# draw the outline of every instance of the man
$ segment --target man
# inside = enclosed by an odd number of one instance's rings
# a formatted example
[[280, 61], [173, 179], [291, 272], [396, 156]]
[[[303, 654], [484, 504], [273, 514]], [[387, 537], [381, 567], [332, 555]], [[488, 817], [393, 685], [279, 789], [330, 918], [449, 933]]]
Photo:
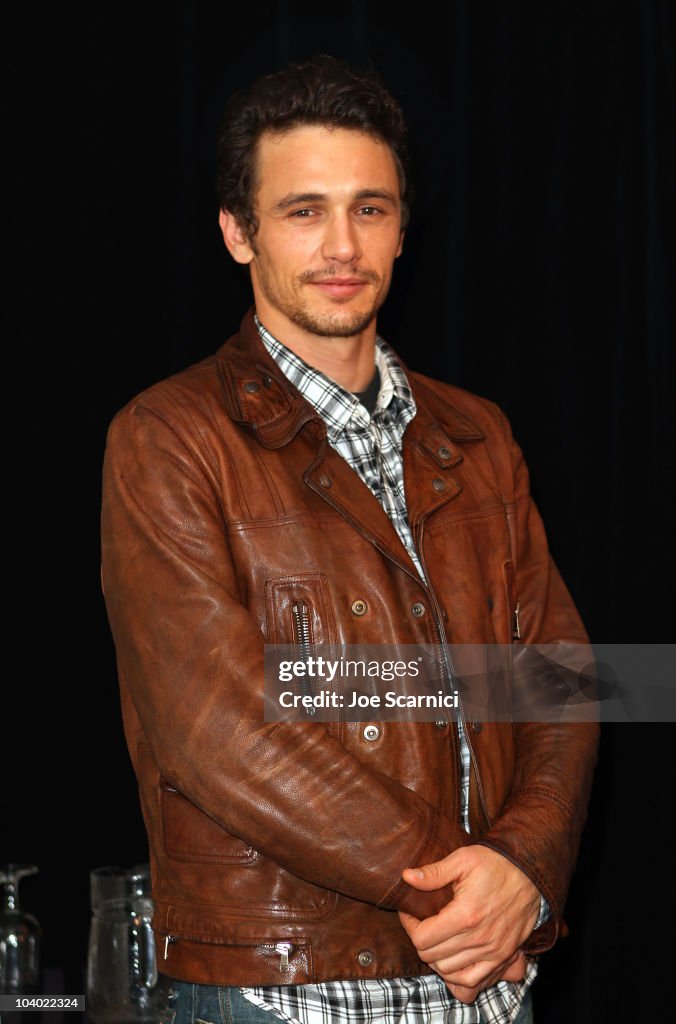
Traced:
[[527, 473], [503, 415], [489, 402], [408, 371], [376, 333], [376, 315], [388, 292], [408, 213], [404, 123], [397, 105], [378, 80], [324, 57], [260, 80], [231, 103], [223, 124], [219, 155], [220, 227], [231, 257], [250, 270], [255, 306], [217, 355], [148, 390], [119, 413], [111, 427], [104, 470], [103, 583], [117, 651], [126, 736], [138, 779], [149, 840], [161, 970], [176, 980], [178, 1020], [295, 1021], [524, 1021], [537, 955], [555, 942], [587, 805], [596, 744], [594, 726], [435, 722], [409, 723], [265, 722], [263, 711], [263, 643], [528, 643], [585, 642], [584, 629], [547, 550], [543, 527], [528, 495]]

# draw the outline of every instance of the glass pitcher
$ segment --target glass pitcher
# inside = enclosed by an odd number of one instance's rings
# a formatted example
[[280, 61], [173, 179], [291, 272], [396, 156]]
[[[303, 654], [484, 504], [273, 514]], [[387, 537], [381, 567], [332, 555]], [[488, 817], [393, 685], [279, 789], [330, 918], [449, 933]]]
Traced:
[[154, 936], [151, 926], [153, 907], [150, 889], [149, 867], [145, 863], [127, 870], [113, 865], [96, 868], [90, 872], [91, 920], [88, 951], [86, 992], [88, 1017], [96, 1024], [147, 1024], [160, 1021], [167, 999], [168, 979], [158, 974]]

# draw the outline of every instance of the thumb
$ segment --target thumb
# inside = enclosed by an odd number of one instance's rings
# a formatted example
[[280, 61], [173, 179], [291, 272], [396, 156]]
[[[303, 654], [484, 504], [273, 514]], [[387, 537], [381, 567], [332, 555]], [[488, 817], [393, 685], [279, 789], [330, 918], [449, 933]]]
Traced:
[[428, 891], [442, 888], [454, 879], [456, 875], [449, 863], [450, 857], [445, 859], [415, 868], [406, 868], [402, 873], [402, 877], [407, 884], [419, 890]]

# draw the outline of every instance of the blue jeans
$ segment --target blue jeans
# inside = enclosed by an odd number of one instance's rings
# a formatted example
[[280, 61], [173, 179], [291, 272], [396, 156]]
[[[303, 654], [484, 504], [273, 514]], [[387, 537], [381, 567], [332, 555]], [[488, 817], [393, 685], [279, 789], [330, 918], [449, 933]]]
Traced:
[[[205, 985], [195, 985], [183, 982], [173, 981], [171, 987], [174, 994], [172, 1001], [173, 1006], [165, 1020], [165, 1024], [237, 1024], [275, 1024], [279, 1019], [272, 1013], [261, 1009], [243, 997], [237, 987], [224, 987]], [[533, 1024], [530, 989], [523, 1002], [518, 1015], [513, 1024]]]

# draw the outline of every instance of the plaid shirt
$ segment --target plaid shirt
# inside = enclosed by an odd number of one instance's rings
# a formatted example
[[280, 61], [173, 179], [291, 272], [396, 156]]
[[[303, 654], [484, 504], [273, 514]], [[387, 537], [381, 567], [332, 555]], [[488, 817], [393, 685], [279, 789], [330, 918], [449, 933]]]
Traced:
[[[375, 409], [371, 415], [356, 397], [323, 374], [307, 365], [302, 359], [275, 339], [256, 318], [256, 323], [264, 345], [289, 380], [326, 422], [328, 442], [353, 468], [383, 506], [423, 580], [425, 576], [413, 540], [408, 520], [404, 489], [402, 446], [404, 431], [416, 412], [416, 406], [406, 375], [393, 351], [381, 338], [376, 338], [375, 363], [380, 375], [380, 387]], [[522, 999], [537, 972], [536, 964], [530, 960], [525, 981], [518, 983], [501, 982], [480, 994], [472, 1006], [456, 1001], [437, 974], [412, 978], [327, 982], [314, 985], [241, 988], [244, 997], [289, 1024], [332, 1024], [339, 1021], [373, 1024], [511, 1024], [517, 1014]], [[470, 755], [462, 726], [459, 722], [461, 763], [461, 810], [464, 827], [469, 831], [468, 809]]]

